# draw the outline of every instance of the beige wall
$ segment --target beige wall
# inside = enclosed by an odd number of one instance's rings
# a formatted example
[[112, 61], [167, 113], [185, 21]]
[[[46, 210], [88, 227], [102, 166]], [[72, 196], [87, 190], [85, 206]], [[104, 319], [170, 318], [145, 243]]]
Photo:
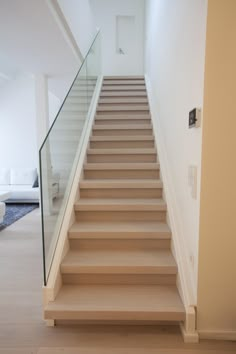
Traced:
[[200, 217], [199, 265], [198, 288], [198, 311], [197, 324], [200, 335], [206, 333], [225, 333], [226, 338], [230, 334], [236, 338], [236, 0], [209, 0], [208, 9], [205, 79], [202, 160], [202, 171]]

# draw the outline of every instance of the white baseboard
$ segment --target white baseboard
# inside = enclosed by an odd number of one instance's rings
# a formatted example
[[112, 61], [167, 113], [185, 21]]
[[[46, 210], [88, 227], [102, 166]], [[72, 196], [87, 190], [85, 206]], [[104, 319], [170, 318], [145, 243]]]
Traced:
[[198, 331], [200, 340], [201, 339], [217, 340], [236, 341], [236, 330], [228, 330], [230, 331], [220, 330], [216, 331], [212, 330], [201, 330], [199, 331]]

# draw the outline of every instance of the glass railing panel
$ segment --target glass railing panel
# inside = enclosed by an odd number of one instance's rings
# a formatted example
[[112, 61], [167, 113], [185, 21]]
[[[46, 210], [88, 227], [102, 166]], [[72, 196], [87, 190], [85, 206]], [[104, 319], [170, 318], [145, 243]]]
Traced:
[[97, 78], [99, 74], [100, 76], [101, 66], [101, 55], [100, 51], [101, 45], [100, 41], [101, 41], [100, 35], [98, 35], [97, 39], [93, 44], [89, 53], [88, 54], [86, 64], [87, 62], [87, 68], [88, 86], [90, 90], [88, 93], [88, 97], [91, 97], [91, 93], [92, 93], [96, 84]]
[[[46, 285], [59, 234], [70, 192], [76, 168], [81, 146], [81, 140], [83, 135], [83, 131], [86, 127], [89, 109], [99, 74], [100, 75], [100, 40], [98, 33], [75, 79], [43, 144], [40, 150], [40, 174], [41, 196], [42, 225], [44, 260], [44, 283]], [[90, 75], [91, 57], [99, 60], [95, 70]]]

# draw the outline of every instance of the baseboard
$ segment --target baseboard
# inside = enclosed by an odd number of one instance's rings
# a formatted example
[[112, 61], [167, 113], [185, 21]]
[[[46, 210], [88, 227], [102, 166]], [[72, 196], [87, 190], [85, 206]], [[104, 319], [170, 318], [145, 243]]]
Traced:
[[220, 330], [216, 331], [212, 330], [200, 330], [198, 331], [199, 335], [199, 338], [202, 339], [217, 340], [236, 341], [236, 330], [228, 330], [230, 331]]

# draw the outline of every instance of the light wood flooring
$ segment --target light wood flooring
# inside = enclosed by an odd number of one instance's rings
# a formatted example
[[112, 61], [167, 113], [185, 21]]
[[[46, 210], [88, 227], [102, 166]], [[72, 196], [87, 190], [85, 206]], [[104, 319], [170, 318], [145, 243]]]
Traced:
[[230, 354], [236, 353], [236, 343], [219, 341], [203, 341], [199, 344], [184, 344], [178, 327], [174, 326], [163, 327], [147, 326], [91, 326], [87, 325], [79, 326], [57, 326], [53, 328], [46, 327], [42, 319], [42, 260], [39, 209], [37, 209], [0, 233], [0, 282], [1, 286], [0, 295], [0, 354], [133, 354]]

